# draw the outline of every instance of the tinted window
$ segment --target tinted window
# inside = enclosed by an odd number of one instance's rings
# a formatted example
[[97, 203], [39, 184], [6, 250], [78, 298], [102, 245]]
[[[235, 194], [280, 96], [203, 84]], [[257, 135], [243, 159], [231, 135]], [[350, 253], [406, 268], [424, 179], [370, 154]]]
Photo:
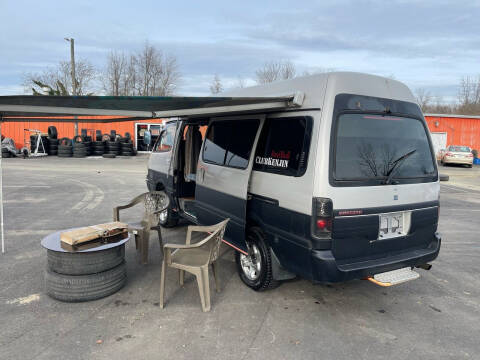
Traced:
[[307, 117], [290, 117], [288, 118], [275, 118], [267, 119], [263, 128], [256, 151], [255, 158], [254, 169], [258, 171], [262, 171], [294, 176], [300, 176], [304, 173], [307, 159], [310, 139], [311, 125], [311, 118]]
[[259, 124], [259, 120], [235, 120], [233, 121], [216, 121], [212, 123], [208, 129], [204, 147], [203, 156], [204, 161], [220, 165], [239, 168], [247, 168], [249, 159]]
[[425, 127], [421, 121], [413, 118], [363, 114], [341, 114], [337, 121], [337, 126], [335, 148], [334, 179], [339, 180], [358, 180], [385, 179], [394, 165], [400, 157], [415, 150], [412, 154], [396, 166], [393, 179], [408, 178], [431, 177], [436, 174], [429, 142], [427, 136]]

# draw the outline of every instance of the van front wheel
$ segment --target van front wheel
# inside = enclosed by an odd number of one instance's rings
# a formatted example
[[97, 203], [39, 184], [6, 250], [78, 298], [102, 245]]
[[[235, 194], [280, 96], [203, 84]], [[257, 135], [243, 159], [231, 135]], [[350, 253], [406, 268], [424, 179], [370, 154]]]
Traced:
[[262, 291], [276, 287], [278, 283], [273, 277], [273, 272], [270, 248], [266, 243], [264, 239], [264, 236], [260, 228], [253, 227], [248, 230], [247, 237], [247, 246], [249, 250], [247, 255], [237, 251], [235, 255], [237, 270], [242, 281], [251, 288], [256, 291]]
[[173, 227], [177, 225], [179, 220], [178, 217], [173, 212], [169, 206], [168, 208], [161, 212], [160, 211], [159, 218], [159, 225], [163, 227], [168, 228]]

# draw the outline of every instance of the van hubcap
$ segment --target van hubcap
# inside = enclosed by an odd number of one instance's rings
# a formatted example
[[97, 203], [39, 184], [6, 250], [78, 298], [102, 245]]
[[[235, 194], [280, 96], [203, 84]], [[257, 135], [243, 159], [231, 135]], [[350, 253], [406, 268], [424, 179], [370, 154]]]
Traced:
[[161, 212], [160, 213], [159, 217], [160, 221], [164, 223], [165, 222], [166, 222], [168, 215], [168, 209], [165, 210]]
[[255, 244], [251, 244], [249, 248], [249, 253], [250, 254], [246, 255], [242, 253], [240, 255], [240, 262], [242, 270], [248, 279], [254, 281], [258, 279], [260, 275], [261, 267], [261, 256], [260, 252], [258, 248]]

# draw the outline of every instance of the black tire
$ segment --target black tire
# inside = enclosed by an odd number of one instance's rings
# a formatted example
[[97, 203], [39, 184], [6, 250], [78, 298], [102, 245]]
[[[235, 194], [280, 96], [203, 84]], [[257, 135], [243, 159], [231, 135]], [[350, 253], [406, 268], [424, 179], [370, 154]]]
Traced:
[[65, 275], [46, 270], [45, 275], [45, 283], [46, 293], [51, 297], [58, 300], [68, 302], [76, 302], [89, 301], [102, 298], [112, 294], [118, 291], [125, 285], [127, 276], [125, 263], [124, 260], [121, 264], [107, 271], [86, 275]]
[[99, 142], [102, 141], [102, 135], [101, 130], [96, 130], [95, 135], [95, 140]]
[[59, 139], [59, 147], [60, 145], [65, 146], [72, 146], [72, 140], [66, 137]]
[[102, 157], [107, 158], [115, 158], [116, 156], [116, 154], [115, 154], [106, 153], [102, 155]]
[[54, 126], [49, 126], [48, 129], [48, 137], [51, 139], [57, 139], [58, 134], [57, 131], [56, 127]]
[[265, 238], [261, 229], [257, 227], [252, 227], [248, 229], [247, 240], [250, 249], [252, 261], [260, 261], [260, 271], [249, 276], [247, 275], [242, 266], [242, 259], [249, 258], [238, 251], [235, 252], [235, 259], [237, 266], [237, 270], [242, 281], [244, 283], [249, 287], [256, 291], [264, 291], [278, 286], [279, 282], [273, 278], [273, 271], [271, 254], [270, 249], [265, 240]]
[[123, 245], [99, 251], [75, 253], [67, 252], [60, 252], [47, 250], [47, 269], [59, 274], [70, 275], [85, 275], [98, 273], [109, 270], [119, 265], [124, 261], [125, 253], [125, 245]]
[[73, 156], [75, 158], [83, 158], [87, 157], [87, 154], [83, 154], [73, 153], [72, 157]]
[[91, 143], [93, 147], [99, 147], [104, 148], [105, 145], [104, 142], [100, 141], [94, 141]]
[[83, 136], [81, 135], [76, 135], [72, 140], [75, 145], [78, 143], [83, 143], [85, 140]]
[[49, 143], [50, 147], [54, 146], [58, 146], [59, 142], [59, 140], [55, 138], [56, 139], [49, 138]]
[[73, 148], [76, 149], [85, 149], [86, 147], [86, 143], [80, 142], [75, 142]]
[[121, 156], [133, 156], [133, 153], [131, 152], [123, 152], [122, 151]]
[[128, 140], [132, 139], [131, 138], [131, 134], [128, 132], [127, 131], [124, 135], [124, 138]]
[[87, 135], [83, 136], [83, 137], [85, 141], [86, 142], [90, 142], [91, 144], [92, 140], [92, 137]]
[[174, 213], [170, 206], [165, 210], [163, 211], [159, 214], [159, 218], [158, 225], [159, 225], [165, 228], [170, 228], [174, 227], [178, 224], [179, 220], [178, 215]]
[[86, 137], [87, 135], [87, 130], [85, 129], [81, 129], [81, 135], [82, 137]]
[[58, 151], [56, 150], [49, 150], [48, 155], [51, 156], [56, 156], [58, 155]]
[[10, 158], [11, 156], [10, 152], [7, 151], [7, 152], [2, 151], [1, 156], [3, 158]]
[[115, 141], [116, 137], [116, 130], [111, 130], [110, 133], [110, 139], [111, 141]]
[[70, 152], [70, 154], [73, 150], [72, 146], [59, 145], [57, 149], [60, 152]]
[[58, 152], [57, 156], [60, 157], [71, 157], [74, 155], [70, 152], [71, 153], [64, 153]]

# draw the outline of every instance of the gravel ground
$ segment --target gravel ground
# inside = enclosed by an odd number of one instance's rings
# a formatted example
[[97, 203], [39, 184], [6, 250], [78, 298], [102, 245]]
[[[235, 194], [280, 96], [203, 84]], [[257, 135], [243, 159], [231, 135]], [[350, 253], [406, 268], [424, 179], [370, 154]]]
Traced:
[[[121, 291], [109, 297], [92, 302], [71, 304], [58, 302], [44, 295], [43, 278], [46, 256], [40, 245], [41, 238], [51, 232], [66, 228], [111, 221], [113, 205], [124, 203], [145, 190], [146, 160], [144, 156], [127, 159], [62, 159], [58, 158], [26, 159], [7, 159], [3, 160], [6, 254], [0, 256], [0, 359], [7, 359], [251, 359], [480, 359], [480, 252], [478, 230], [480, 222], [480, 168], [444, 167], [440, 171], [450, 175], [450, 181], [442, 183], [440, 232], [443, 238], [441, 253], [429, 272], [420, 269], [421, 279], [389, 288], [382, 288], [364, 280], [332, 285], [314, 285], [301, 279], [286, 282], [272, 291], [256, 293], [244, 286], [237, 276], [232, 252], [227, 250], [220, 262], [221, 293], [212, 292], [212, 312], [202, 313], [195, 281], [189, 276], [183, 289], [178, 284], [177, 273], [172, 270], [167, 273], [165, 310], [158, 307], [161, 254], [155, 235], [150, 245], [149, 265], [138, 265], [133, 241], [127, 244], [128, 283]], [[183, 242], [186, 229], [185, 224], [163, 232], [165, 242]], [[133, 220], [136, 214], [131, 210], [122, 220]]]

